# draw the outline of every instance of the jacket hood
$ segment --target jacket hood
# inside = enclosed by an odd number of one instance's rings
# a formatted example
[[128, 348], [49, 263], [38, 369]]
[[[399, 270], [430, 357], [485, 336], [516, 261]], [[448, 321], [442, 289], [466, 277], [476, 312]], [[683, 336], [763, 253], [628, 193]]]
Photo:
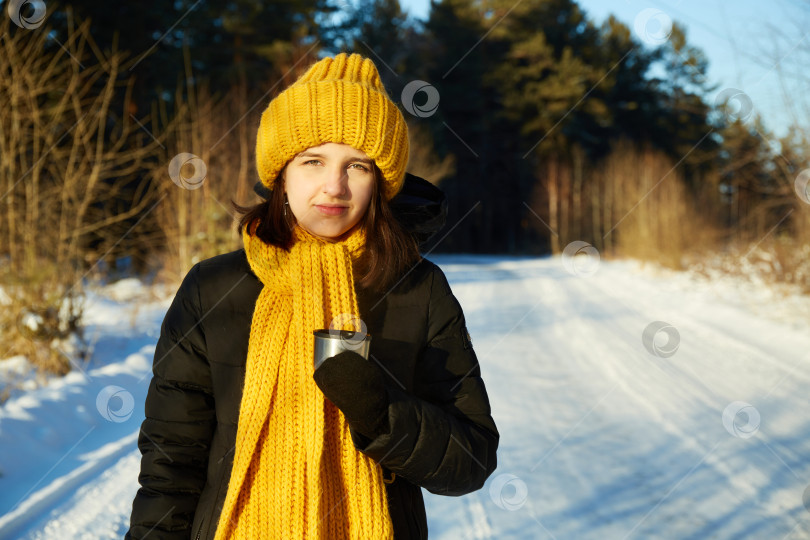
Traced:
[[[388, 202], [396, 218], [416, 239], [421, 249], [426, 245], [445, 224], [447, 213], [447, 201], [443, 191], [428, 181], [418, 176], [406, 172], [403, 186], [399, 193]], [[268, 199], [272, 192], [259, 181], [254, 186], [254, 192], [264, 199]]]

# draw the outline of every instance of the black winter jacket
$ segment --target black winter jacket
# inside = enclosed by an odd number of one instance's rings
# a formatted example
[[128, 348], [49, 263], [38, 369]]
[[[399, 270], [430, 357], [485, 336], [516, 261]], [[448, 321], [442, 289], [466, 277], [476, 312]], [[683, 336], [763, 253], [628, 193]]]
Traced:
[[[139, 489], [133, 503], [128, 539], [213, 539], [230, 478], [253, 309], [262, 285], [250, 268], [243, 249], [198, 262], [186, 275], [164, 319], [154, 357], [153, 374], [145, 404], [145, 418], [137, 441], [142, 455]], [[383, 466], [387, 494], [396, 539], [425, 539], [428, 531], [424, 504], [420, 486], [435, 494], [458, 496], [480, 489], [495, 468], [499, 434], [492, 418], [489, 401], [461, 308], [439, 266], [423, 258], [387, 295], [358, 290], [359, 313], [373, 338], [370, 353], [384, 366], [390, 403], [388, 411], [389, 432], [371, 440], [351, 429], [354, 445]], [[426, 181], [409, 176], [411, 193]], [[424, 242], [434, 231], [412, 230]]]

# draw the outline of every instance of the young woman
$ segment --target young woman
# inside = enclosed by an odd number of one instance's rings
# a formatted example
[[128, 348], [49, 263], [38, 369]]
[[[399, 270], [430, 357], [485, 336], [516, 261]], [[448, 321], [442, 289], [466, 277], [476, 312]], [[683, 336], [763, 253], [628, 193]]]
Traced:
[[[330, 539], [428, 538], [422, 490], [455, 497], [480, 489], [495, 468], [499, 437], [461, 308], [440, 268], [419, 255], [419, 243], [443, 224], [427, 205], [402, 196], [406, 175], [416, 189], [429, 189], [404, 171], [409, 155], [407, 127], [401, 113], [387, 95], [372, 61], [359, 55], [342, 54], [315, 62], [300, 79], [273, 100], [261, 118], [257, 141], [257, 167], [268, 200], [244, 212], [240, 225], [244, 248], [200, 262], [189, 271], [163, 321], [138, 444], [143, 456], [127, 539], [316, 538]], [[349, 350], [326, 359], [316, 370], [313, 365], [314, 329], [358, 330], [371, 336], [369, 359]]]

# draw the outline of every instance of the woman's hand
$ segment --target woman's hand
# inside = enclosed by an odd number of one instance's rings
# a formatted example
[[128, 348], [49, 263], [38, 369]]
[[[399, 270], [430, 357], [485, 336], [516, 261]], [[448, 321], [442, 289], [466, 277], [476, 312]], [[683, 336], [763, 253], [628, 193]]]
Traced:
[[326, 397], [341, 410], [350, 426], [358, 432], [370, 438], [374, 438], [388, 431], [388, 407], [389, 399], [386, 391], [383, 372], [377, 365], [375, 360], [367, 360], [353, 351], [343, 351], [335, 356], [327, 358], [315, 371], [313, 377], [316, 383]]

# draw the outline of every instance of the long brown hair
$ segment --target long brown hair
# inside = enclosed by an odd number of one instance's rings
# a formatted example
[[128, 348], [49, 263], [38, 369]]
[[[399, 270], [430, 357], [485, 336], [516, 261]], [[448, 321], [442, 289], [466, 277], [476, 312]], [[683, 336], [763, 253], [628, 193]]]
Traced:
[[[397, 220], [388, 202], [382, 195], [381, 184], [383, 176], [377, 165], [373, 164], [375, 180], [373, 184], [371, 200], [364, 216], [359, 222], [366, 232], [366, 247], [363, 255], [357, 262], [355, 279], [357, 287], [382, 292], [392, 286], [417, 263], [422, 259], [416, 239]], [[274, 245], [289, 251], [294, 243], [292, 231], [297, 221], [290, 210], [285, 213], [285, 195], [282, 187], [282, 170], [274, 181], [276, 188], [270, 191], [271, 195], [266, 201], [252, 206], [243, 207], [231, 201], [233, 208], [239, 213], [243, 214], [238, 225], [240, 234], [245, 226], [267, 244]]]

